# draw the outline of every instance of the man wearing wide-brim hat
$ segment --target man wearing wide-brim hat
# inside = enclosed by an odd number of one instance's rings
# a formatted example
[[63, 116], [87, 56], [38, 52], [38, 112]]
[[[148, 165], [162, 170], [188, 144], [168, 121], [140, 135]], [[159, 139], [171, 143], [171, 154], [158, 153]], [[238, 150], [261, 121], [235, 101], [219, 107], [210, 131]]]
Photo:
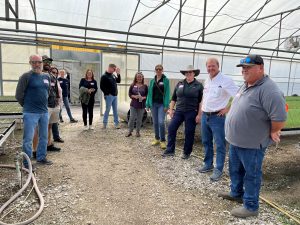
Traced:
[[[183, 152], [182, 159], [188, 159], [192, 151], [194, 140], [195, 129], [196, 125], [200, 120], [200, 103], [202, 99], [203, 87], [201, 83], [194, 78], [199, 75], [200, 71], [199, 69], [195, 69], [192, 65], [188, 65], [186, 69], [180, 71], [184, 76], [185, 74], [185, 79], [179, 82], [176, 86], [173, 93], [169, 109], [169, 114], [171, 118], [171, 121], [168, 128], [168, 141], [167, 148], [163, 154], [163, 157], [170, 156], [174, 156], [175, 152], [176, 133], [180, 125], [184, 122], [185, 124], [185, 140]], [[176, 109], [174, 112], [173, 110], [176, 103]]]

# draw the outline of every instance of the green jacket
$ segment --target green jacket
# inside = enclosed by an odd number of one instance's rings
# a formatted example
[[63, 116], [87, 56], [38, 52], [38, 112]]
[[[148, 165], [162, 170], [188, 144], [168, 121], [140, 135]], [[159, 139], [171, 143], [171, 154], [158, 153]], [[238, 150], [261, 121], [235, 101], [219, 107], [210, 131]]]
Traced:
[[[170, 85], [169, 80], [163, 73], [162, 78], [163, 76], [164, 89], [163, 102], [164, 108], [169, 108], [170, 96]], [[153, 88], [155, 80], [155, 78], [151, 80], [149, 86], [148, 93], [146, 101], [146, 108], [152, 108], [153, 96]]]
[[83, 104], [88, 105], [90, 98], [90, 94], [88, 92], [88, 88], [86, 88], [82, 86], [81, 88], [80, 86], [79, 93], [79, 99]]

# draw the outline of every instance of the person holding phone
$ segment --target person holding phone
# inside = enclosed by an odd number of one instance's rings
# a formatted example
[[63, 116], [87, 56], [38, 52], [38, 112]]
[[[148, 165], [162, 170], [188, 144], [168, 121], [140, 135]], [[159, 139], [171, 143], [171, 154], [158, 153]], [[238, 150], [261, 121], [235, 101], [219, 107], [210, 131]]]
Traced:
[[[86, 72], [85, 77], [81, 79], [79, 86], [80, 92], [80, 97], [82, 109], [82, 116], [84, 124], [84, 129], [86, 130], [90, 129], [93, 130], [94, 128], [92, 124], [93, 122], [93, 111], [95, 100], [95, 93], [98, 91], [97, 82], [94, 78], [94, 74], [92, 70], [88, 69]], [[89, 114], [89, 124], [88, 126], [87, 119], [87, 114]]]

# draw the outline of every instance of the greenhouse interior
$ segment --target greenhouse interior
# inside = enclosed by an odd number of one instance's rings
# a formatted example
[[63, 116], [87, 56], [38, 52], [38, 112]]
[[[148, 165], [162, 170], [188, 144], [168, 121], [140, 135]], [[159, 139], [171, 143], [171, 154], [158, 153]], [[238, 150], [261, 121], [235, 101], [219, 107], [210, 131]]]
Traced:
[[[14, 98], [19, 78], [23, 73], [30, 70], [29, 57], [36, 54], [41, 56], [46, 55], [53, 59], [53, 65], [59, 69], [63, 69], [70, 75], [70, 104], [75, 107], [80, 105], [78, 85], [88, 69], [92, 69], [98, 83], [110, 64], [116, 64], [120, 69], [122, 79], [119, 85], [118, 103], [131, 102], [127, 92], [137, 72], [143, 72], [147, 85], [155, 74], [155, 66], [159, 64], [163, 65], [164, 74], [169, 78], [172, 92], [177, 83], [184, 78], [180, 71], [190, 65], [200, 70], [200, 75], [196, 77], [202, 84], [209, 76], [206, 66], [207, 58], [217, 58], [220, 71], [232, 79], [237, 86], [245, 84], [241, 68], [235, 66], [249, 54], [260, 55], [264, 61], [264, 71], [277, 85], [286, 98], [288, 118], [285, 130], [300, 131], [300, 48], [300, 0], [252, 0], [248, 1], [236, 0], [53, 0], [1, 0], [0, 6], [0, 117], [3, 121], [0, 130], [2, 139], [0, 149], [5, 140], [11, 133], [10, 128], [16, 129], [15, 119], [22, 118], [22, 109]], [[99, 90], [95, 97], [102, 117], [105, 110], [103, 93]], [[291, 225], [300, 221], [299, 211], [300, 207], [298, 201], [296, 213], [291, 213]], [[150, 220], [152, 224], [185, 224], [178, 222], [165, 222]], [[140, 224], [137, 222], [127, 221], [123, 224]], [[254, 223], [263, 224], [265, 218]], [[109, 223], [107, 219], [105, 224], [118, 224], [116, 221]], [[150, 224], [142, 220], [141, 224]], [[214, 224], [223, 224], [220, 220]], [[65, 221], [59, 224], [70, 224]], [[231, 224], [245, 224], [237, 222]], [[281, 221], [277, 224], [286, 224]]]

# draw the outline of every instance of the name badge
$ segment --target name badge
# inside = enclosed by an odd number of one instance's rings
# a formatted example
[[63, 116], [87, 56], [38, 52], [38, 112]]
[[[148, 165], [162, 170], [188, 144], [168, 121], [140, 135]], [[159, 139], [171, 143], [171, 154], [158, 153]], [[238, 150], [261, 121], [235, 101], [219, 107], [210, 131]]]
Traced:
[[50, 82], [46, 79], [44, 79], [43, 82], [48, 85], [49, 83]]
[[162, 86], [165, 84], [163, 82], [159, 82], [159, 85]]
[[179, 85], [179, 88], [183, 88], [185, 86], [183, 85]]
[[63, 83], [63, 81], [61, 81], [58, 83]]
[[135, 84], [134, 88], [138, 88], [137, 87]]
[[55, 83], [51, 82], [51, 86], [55, 86]]
[[91, 83], [89, 84], [94, 85], [94, 83]]

